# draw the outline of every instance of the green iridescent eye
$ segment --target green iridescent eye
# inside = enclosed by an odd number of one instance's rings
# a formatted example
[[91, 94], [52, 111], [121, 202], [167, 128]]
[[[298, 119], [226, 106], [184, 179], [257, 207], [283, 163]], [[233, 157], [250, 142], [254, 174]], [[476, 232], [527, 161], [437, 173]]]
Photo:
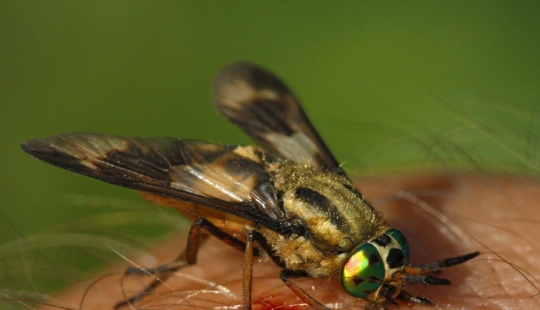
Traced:
[[385, 275], [385, 268], [384, 263], [376, 247], [368, 243], [364, 243], [354, 250], [342, 269], [341, 280], [343, 288], [352, 296], [363, 298], [368, 296], [374, 292], [383, 282]]
[[410, 260], [410, 250], [408, 241], [404, 234], [400, 231], [396, 229], [387, 229], [386, 234], [390, 235], [399, 245], [404, 254], [407, 264]]

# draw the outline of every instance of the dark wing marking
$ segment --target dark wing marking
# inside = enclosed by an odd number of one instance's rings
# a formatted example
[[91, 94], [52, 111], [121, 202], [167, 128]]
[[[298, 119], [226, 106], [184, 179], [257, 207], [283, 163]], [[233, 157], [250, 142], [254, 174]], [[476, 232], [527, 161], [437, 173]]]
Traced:
[[217, 77], [213, 85], [214, 105], [216, 109], [250, 136], [259, 144], [287, 158], [303, 164], [308, 164], [318, 168], [323, 168], [336, 173], [345, 175], [337, 161], [310, 122], [305, 113], [292, 93], [283, 82], [267, 71], [254, 65], [242, 63], [237, 63], [225, 67]]
[[74, 133], [43, 139], [30, 140], [23, 143], [22, 148], [31, 155], [50, 164], [104, 181], [110, 183], [138, 190], [164, 195], [222, 211], [256, 222], [268, 228], [285, 234], [295, 232], [295, 228], [286, 219], [280, 208], [277, 196], [271, 180], [264, 168], [260, 150], [252, 147], [225, 146], [196, 140], [185, 140], [170, 138], [130, 138], [88, 133]]

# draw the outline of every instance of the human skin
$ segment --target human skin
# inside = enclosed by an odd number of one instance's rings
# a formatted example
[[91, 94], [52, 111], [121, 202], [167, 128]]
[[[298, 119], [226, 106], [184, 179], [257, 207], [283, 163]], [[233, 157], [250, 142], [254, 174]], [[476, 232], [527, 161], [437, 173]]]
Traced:
[[[539, 280], [540, 246], [537, 240], [540, 221], [540, 183], [534, 179], [504, 175], [441, 173], [410, 173], [403, 175], [363, 179], [357, 182], [359, 190], [384, 214], [390, 226], [403, 230], [411, 245], [411, 262], [417, 264], [426, 263], [475, 251], [482, 252], [480, 256], [466, 263], [442, 271], [438, 276], [452, 281], [452, 286], [407, 285], [405, 289], [414, 295], [426, 297], [436, 302], [435, 306], [399, 304], [388, 306], [392, 309], [540, 309]], [[133, 308], [180, 309], [236, 309], [242, 300], [242, 286], [243, 254], [211, 237], [200, 249], [197, 265], [184, 268], [141, 302], [133, 304]], [[121, 266], [111, 270], [90, 288], [90, 282], [80, 283], [56, 296], [53, 304], [75, 309], [112, 309], [115, 303], [124, 299], [123, 291], [128, 296], [138, 291], [152, 278], [133, 275], [124, 278], [121, 273], [127, 267]], [[279, 279], [280, 268], [268, 262], [254, 262], [253, 309], [308, 309]], [[327, 279], [298, 279], [294, 281], [320, 302], [342, 309], [364, 309], [365, 303], [346, 294], [340, 286], [338, 276]], [[171, 242], [150, 250], [162, 263], [168, 262], [181, 252], [185, 246], [184, 235]], [[194, 277], [196, 281], [186, 279], [185, 274]], [[228, 288], [231, 293], [225, 293], [220, 287]], [[135, 258], [129, 258], [146, 266]]]

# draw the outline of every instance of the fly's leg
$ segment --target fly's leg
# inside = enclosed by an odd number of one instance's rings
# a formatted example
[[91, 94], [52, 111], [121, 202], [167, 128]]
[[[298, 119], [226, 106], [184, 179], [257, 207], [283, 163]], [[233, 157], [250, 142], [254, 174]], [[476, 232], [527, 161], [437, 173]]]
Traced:
[[[189, 232], [186, 250], [171, 263], [159, 267], [142, 270], [135, 268], [130, 268], [126, 271], [126, 275], [133, 274], [159, 274], [160, 278], [153, 281], [145, 287], [143, 291], [116, 304], [115, 309], [122, 308], [140, 300], [146, 295], [155, 289], [176, 271], [183, 267], [196, 264], [198, 250], [201, 243], [201, 238], [204, 238], [201, 231], [203, 230], [226, 243], [234, 248], [245, 252], [247, 244], [226, 233], [204, 218], [199, 218], [193, 222]], [[251, 255], [259, 256], [261, 253], [256, 249], [251, 249]]]
[[266, 252], [273, 261], [275, 263], [279, 266], [283, 267], [283, 263], [280, 258], [274, 255], [270, 247], [267, 242], [266, 238], [256, 230], [253, 230], [248, 233], [247, 239], [245, 245], [245, 251], [243, 271], [243, 310], [251, 310], [251, 296], [252, 282], [253, 260], [253, 256], [259, 256], [262, 254], [255, 251], [257, 249], [253, 247], [255, 241], [258, 243], [264, 252]]
[[[402, 272], [395, 273], [392, 277], [396, 280], [403, 283], [404, 282], [429, 285], [450, 285], [451, 283], [449, 280], [438, 278], [428, 274], [435, 272], [437, 272], [442, 269], [463, 263], [479, 255], [479, 252], [474, 252], [468, 254], [456, 257], [445, 259], [432, 263], [420, 265], [413, 265], [405, 266]], [[423, 297], [415, 297], [405, 291], [401, 290], [396, 298], [404, 301], [422, 304], [431, 305], [435, 304], [430, 300]], [[391, 301], [391, 298], [387, 299]]]
[[317, 301], [294, 283], [289, 279], [291, 278], [310, 277], [306, 271], [302, 270], [291, 270], [285, 269], [281, 271], [280, 276], [282, 280], [289, 288], [292, 291], [301, 299], [311, 307], [316, 310], [329, 310], [328, 308]]
[[[243, 308], [248, 310], [251, 309], [251, 288], [252, 282], [253, 254], [253, 243], [256, 241], [262, 248], [278, 266], [284, 267], [284, 265], [280, 258], [275, 255], [271, 250], [264, 236], [257, 231], [253, 230], [248, 235], [246, 244], [244, 264], [243, 287]], [[306, 271], [300, 270], [291, 270], [285, 269], [280, 272], [280, 277], [284, 283], [288, 286], [290, 290], [311, 307], [316, 310], [329, 310], [327, 307], [318, 302], [290, 280], [290, 278], [310, 277]]]
[[[404, 272], [411, 275], [423, 275], [429, 273], [438, 271], [441, 269], [457, 265], [469, 260], [479, 255], [481, 252], [473, 252], [468, 254], [456, 257], [444, 259], [433, 263], [420, 265], [409, 265], [404, 268]], [[438, 283], [424, 283], [427, 284], [440, 284]]]
[[432, 263], [420, 265], [413, 265], [405, 266], [402, 272], [394, 274], [394, 278], [398, 280], [413, 283], [431, 285], [451, 285], [450, 281], [429, 275], [431, 273], [436, 272], [442, 269], [463, 263], [479, 255], [479, 252], [475, 252], [456, 257], [445, 259]]
[[256, 231], [251, 231], [248, 235], [245, 250], [243, 270], [243, 308], [246, 310], [251, 310], [251, 296], [252, 282], [253, 260], [253, 245], [256, 233]]

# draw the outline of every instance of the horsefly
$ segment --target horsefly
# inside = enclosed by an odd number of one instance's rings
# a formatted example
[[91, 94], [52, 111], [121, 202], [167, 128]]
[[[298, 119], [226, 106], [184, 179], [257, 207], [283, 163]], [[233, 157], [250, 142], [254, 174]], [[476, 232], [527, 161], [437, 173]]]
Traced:
[[[268, 258], [282, 268], [280, 278], [297, 296], [314, 309], [328, 309], [293, 282], [293, 278], [338, 276], [345, 291], [354, 297], [366, 299], [372, 308], [382, 309], [398, 300], [413, 303], [432, 305], [431, 299], [410, 295], [404, 289], [406, 282], [432, 285], [451, 284], [446, 280], [431, 275], [441, 269], [460, 264], [477, 256], [477, 252], [421, 265], [411, 265], [409, 243], [403, 233], [387, 226], [385, 220], [354, 186], [315, 129], [290, 90], [274, 75], [252, 64], [238, 63], [225, 67], [217, 77], [213, 87], [214, 105], [217, 110], [257, 142], [258, 146], [223, 145], [197, 140], [169, 138], [133, 138], [90, 133], [76, 133], [26, 141], [21, 146], [26, 152], [50, 164], [110, 183], [142, 191], [152, 200], [180, 200], [188, 203], [178, 205], [179, 211], [192, 220], [187, 247], [174, 263], [150, 271], [168, 274], [184, 266], [195, 264], [202, 233], [212, 235], [244, 253], [243, 288], [243, 309], [251, 309], [251, 282], [253, 257]], [[144, 292], [118, 304], [117, 308], [137, 302], [160, 283], [156, 281], [147, 286]]]

